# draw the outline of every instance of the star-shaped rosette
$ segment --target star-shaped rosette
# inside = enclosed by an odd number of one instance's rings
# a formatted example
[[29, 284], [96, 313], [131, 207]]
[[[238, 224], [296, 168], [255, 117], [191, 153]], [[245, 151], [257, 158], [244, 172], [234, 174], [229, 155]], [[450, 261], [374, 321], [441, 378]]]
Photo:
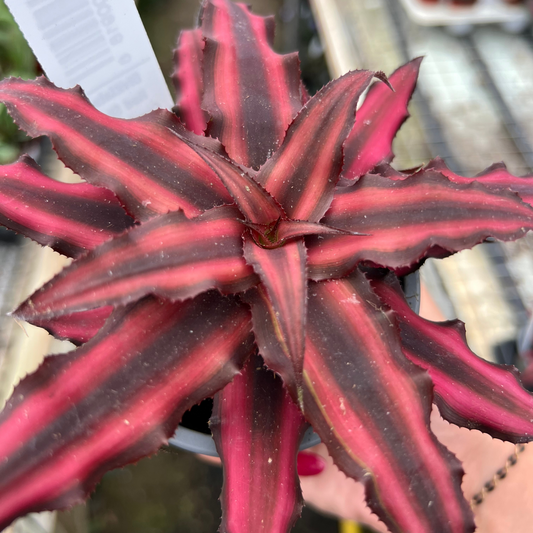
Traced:
[[411, 61], [387, 78], [381, 73], [355, 70], [334, 81], [310, 98], [301, 84], [297, 55], [277, 55], [272, 49], [273, 23], [228, 0], [205, 0], [198, 29], [182, 33], [176, 53], [177, 114], [160, 110], [134, 120], [113, 119], [95, 110], [79, 88], [63, 91], [42, 78], [35, 81], [5, 80], [0, 86], [0, 97], [20, 127], [32, 136], [48, 135], [60, 159], [85, 181], [74, 185], [49, 179], [28, 156], [1, 169], [0, 222], [75, 260], [21, 305], [14, 314], [80, 346], [72, 353], [47, 357], [42, 366], [18, 385], [0, 417], [0, 529], [26, 512], [67, 507], [85, 498], [105, 472], [156, 452], [173, 434], [185, 411], [209, 396], [215, 398], [211, 427], [224, 468], [222, 532], [288, 532], [303, 505], [296, 472], [296, 454], [305, 429], [311, 424], [342, 471], [365, 485], [368, 504], [392, 532], [473, 532], [473, 515], [461, 492], [462, 466], [429, 431], [429, 416], [433, 400], [448, 420], [514, 442], [531, 441], [533, 399], [521, 386], [515, 371], [480, 360], [468, 349], [460, 322], [431, 323], [415, 315], [406, 303], [397, 277], [416, 270], [427, 257], [443, 257], [492, 237], [514, 240], [533, 228], [530, 178], [515, 178], [501, 164], [474, 178], [457, 177], [438, 159], [413, 174], [392, 170], [392, 140], [408, 114], [406, 108], [415, 86], [420, 60]]

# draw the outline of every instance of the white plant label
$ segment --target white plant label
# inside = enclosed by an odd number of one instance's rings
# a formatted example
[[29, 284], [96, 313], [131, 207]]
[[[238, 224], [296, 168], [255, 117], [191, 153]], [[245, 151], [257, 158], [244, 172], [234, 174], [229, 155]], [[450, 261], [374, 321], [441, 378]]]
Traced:
[[134, 118], [157, 108], [171, 108], [174, 104], [133, 0], [4, 0], [49, 79], [60, 87], [69, 88], [79, 84], [95, 107], [109, 115], [122, 118]]

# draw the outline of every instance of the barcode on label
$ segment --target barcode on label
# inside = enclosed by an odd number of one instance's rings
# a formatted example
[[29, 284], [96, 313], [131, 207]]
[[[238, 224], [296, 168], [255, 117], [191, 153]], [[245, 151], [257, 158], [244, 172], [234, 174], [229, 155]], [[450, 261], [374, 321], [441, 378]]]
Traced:
[[7, 4], [47, 75], [56, 84], [66, 88], [78, 84], [82, 86], [92, 103], [103, 112], [114, 116], [126, 118], [138, 116], [159, 107], [169, 108], [174, 105], [139, 16], [133, 0], [5, 0]]

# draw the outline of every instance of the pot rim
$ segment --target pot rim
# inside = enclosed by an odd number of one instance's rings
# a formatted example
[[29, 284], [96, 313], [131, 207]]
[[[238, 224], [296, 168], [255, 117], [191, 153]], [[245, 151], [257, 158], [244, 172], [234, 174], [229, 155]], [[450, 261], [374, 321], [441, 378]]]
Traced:
[[[180, 425], [173, 437], [169, 440], [169, 444], [190, 452], [216, 457], [218, 456], [214, 441], [211, 435], [203, 433], [184, 427]], [[305, 433], [299, 448], [301, 451], [316, 445], [320, 443], [320, 437], [314, 432], [312, 427], [309, 427]]]

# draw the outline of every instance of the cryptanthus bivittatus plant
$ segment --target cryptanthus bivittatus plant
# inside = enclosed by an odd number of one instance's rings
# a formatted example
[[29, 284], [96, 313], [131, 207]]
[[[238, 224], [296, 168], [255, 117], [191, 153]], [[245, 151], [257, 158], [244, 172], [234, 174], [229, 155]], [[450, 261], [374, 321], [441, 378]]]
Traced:
[[1, 169], [0, 222], [75, 260], [21, 305], [14, 314], [80, 346], [71, 353], [47, 357], [41, 367], [18, 385], [0, 417], [0, 529], [27, 512], [68, 507], [86, 497], [104, 473], [155, 452], [172, 436], [185, 411], [205, 398], [215, 397], [211, 428], [224, 468], [222, 532], [275, 533], [290, 530], [302, 507], [295, 459], [304, 430], [311, 424], [342, 471], [365, 485], [368, 504], [392, 532], [473, 532], [473, 515], [461, 492], [462, 466], [429, 430], [432, 401], [448, 421], [517, 443], [533, 439], [533, 397], [522, 388], [515, 371], [483, 362], [468, 349], [460, 322], [433, 323], [416, 316], [406, 303], [397, 278], [417, 269], [427, 257], [443, 257], [488, 239], [514, 240], [533, 228], [531, 179], [513, 177], [499, 164], [472, 179], [456, 176], [439, 159], [414, 172], [401, 173], [390, 168], [392, 139], [408, 115], [407, 105], [415, 86], [420, 60], [414, 59], [387, 78], [381, 73], [357, 70], [333, 81], [310, 99], [300, 80], [297, 55], [277, 55], [272, 49], [273, 22], [227, 0], [205, 0], [198, 29], [182, 33], [176, 52], [177, 113], [159, 110], [133, 120], [114, 119], [96, 111], [79, 88], [63, 91], [43, 78], [34, 81], [6, 80], [0, 84], [0, 97], [20, 127], [32, 136], [48, 135], [59, 158], [85, 181], [77, 184], [60, 183], [46, 176], [28, 156]]

